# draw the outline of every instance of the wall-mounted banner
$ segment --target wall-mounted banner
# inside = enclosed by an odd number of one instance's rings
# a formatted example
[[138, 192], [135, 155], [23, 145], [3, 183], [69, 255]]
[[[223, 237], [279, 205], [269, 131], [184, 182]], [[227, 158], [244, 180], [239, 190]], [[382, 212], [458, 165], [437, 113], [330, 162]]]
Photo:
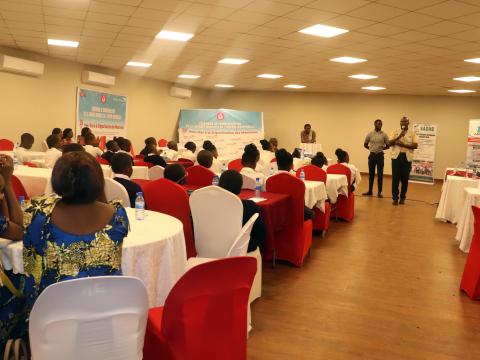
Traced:
[[418, 148], [414, 151], [414, 155], [412, 163], [412, 170], [410, 176], [410, 181], [428, 184], [433, 184], [434, 182], [433, 172], [434, 172], [437, 129], [438, 125], [434, 124], [414, 124], [413, 128], [418, 140]]
[[89, 127], [96, 136], [105, 136], [109, 138], [127, 135], [126, 129], [127, 125], [127, 97], [125, 96], [102, 92], [97, 91], [79, 87], [78, 86], [77, 97], [76, 132], [79, 135], [83, 127]]
[[189, 141], [193, 141], [200, 149], [204, 140], [209, 140], [213, 142], [217, 148], [220, 158], [231, 159], [235, 159], [241, 157], [245, 144], [254, 143], [258, 146], [260, 140], [264, 138], [263, 117], [263, 113], [259, 112], [241, 111], [225, 109], [188, 109], [180, 111], [179, 130], [179, 142], [183, 144]]
[[467, 149], [466, 164], [472, 166], [480, 166], [480, 119], [473, 119], [469, 121], [469, 127], [467, 145]]

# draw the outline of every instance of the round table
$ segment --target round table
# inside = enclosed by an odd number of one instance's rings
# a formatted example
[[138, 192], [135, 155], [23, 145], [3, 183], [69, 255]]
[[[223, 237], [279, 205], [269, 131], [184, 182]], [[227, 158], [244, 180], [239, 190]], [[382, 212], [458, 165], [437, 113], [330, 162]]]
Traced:
[[464, 252], [469, 252], [470, 247], [474, 230], [474, 219], [472, 210], [471, 206], [480, 206], [480, 188], [465, 188], [461, 198], [459, 201], [463, 203], [462, 209], [458, 218], [456, 239], [460, 242], [459, 248]]
[[[184, 273], [186, 269], [186, 249], [182, 223], [177, 219], [168, 215], [147, 210], [145, 219], [140, 221], [135, 219], [135, 209], [126, 208], [130, 224], [131, 231], [124, 240], [122, 251], [122, 271], [124, 275], [139, 277], [145, 285], [148, 295], [150, 307], [162, 306], [168, 294], [173, 286]], [[13, 242], [6, 240], [0, 240], [0, 247], [2, 262], [6, 270], [12, 270], [16, 273], [23, 273], [23, 243], [19, 241]]]
[[437, 219], [445, 221], [449, 221], [453, 223], [457, 223], [464, 204], [464, 189], [468, 187], [476, 188], [480, 187], [480, 180], [465, 177], [453, 176], [447, 176], [445, 181], [442, 187], [442, 191], [440, 200], [435, 217]]

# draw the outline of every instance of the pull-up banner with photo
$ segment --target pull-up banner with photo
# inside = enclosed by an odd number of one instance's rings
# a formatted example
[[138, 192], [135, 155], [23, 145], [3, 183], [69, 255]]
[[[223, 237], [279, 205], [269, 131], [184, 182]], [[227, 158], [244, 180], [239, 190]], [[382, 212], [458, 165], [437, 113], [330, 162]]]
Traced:
[[96, 136], [104, 136], [111, 138], [121, 136], [126, 136], [127, 118], [127, 98], [126, 96], [109, 93], [78, 87], [77, 98], [76, 133], [78, 136], [83, 127], [89, 127]]
[[241, 111], [226, 109], [186, 109], [180, 111], [179, 130], [179, 142], [183, 144], [189, 141], [196, 143], [197, 148], [201, 148], [203, 141], [209, 140], [216, 145], [220, 158], [234, 159], [240, 157], [246, 144], [254, 143], [258, 146], [259, 141], [264, 138], [263, 116], [262, 112]]
[[435, 162], [435, 156], [437, 132], [438, 125], [434, 124], [414, 124], [413, 128], [418, 140], [418, 148], [414, 151], [414, 155], [412, 163], [412, 170], [410, 176], [410, 181], [434, 185], [434, 179], [433, 175]]
[[473, 119], [469, 121], [469, 128], [467, 144], [467, 148], [466, 165], [471, 166], [480, 166], [480, 119]]

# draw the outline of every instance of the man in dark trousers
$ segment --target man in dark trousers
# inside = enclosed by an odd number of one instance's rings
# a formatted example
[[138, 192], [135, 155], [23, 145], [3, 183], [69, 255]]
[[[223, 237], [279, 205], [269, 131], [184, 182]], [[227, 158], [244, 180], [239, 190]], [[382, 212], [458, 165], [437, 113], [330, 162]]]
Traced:
[[378, 184], [377, 182], [378, 190], [377, 195], [380, 199], [383, 197], [382, 193], [384, 161], [384, 150], [389, 147], [389, 139], [387, 134], [381, 130], [383, 124], [381, 118], [374, 121], [374, 130], [368, 133], [364, 142], [364, 147], [369, 150], [368, 164], [369, 168], [369, 187], [367, 192], [363, 193], [364, 196], [373, 196], [373, 189], [375, 174], [375, 168], [377, 168], [377, 176]]
[[[392, 193], [393, 205], [395, 206], [399, 204], [402, 205], [405, 203], [406, 196], [414, 151], [418, 146], [418, 142], [416, 134], [411, 130], [409, 130], [409, 120], [407, 117], [403, 117], [400, 121], [400, 129], [393, 132], [390, 138], [389, 145], [391, 147], [392, 169]], [[399, 200], [399, 185], [401, 182], [400, 201]]]

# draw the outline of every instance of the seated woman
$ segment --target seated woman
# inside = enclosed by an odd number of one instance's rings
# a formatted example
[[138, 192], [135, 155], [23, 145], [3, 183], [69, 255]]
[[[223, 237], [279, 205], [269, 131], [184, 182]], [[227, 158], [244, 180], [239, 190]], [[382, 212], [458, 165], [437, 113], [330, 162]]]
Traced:
[[[242, 176], [236, 170], [226, 170], [220, 177], [219, 186], [231, 192], [236, 195], [240, 194], [243, 184]], [[252, 229], [248, 246], [248, 252], [255, 251], [257, 247], [261, 247], [266, 237], [265, 223], [260, 215], [255, 222]], [[243, 219], [242, 223], [243, 225], [256, 213], [261, 214], [259, 206], [251, 200], [241, 200], [243, 205]]]
[[186, 151], [185, 151], [181, 154], [180, 158], [185, 158], [190, 160], [193, 162], [195, 162], [196, 158], [196, 154], [195, 156], [196, 150], [196, 145], [194, 142], [188, 141], [190, 142], [185, 143], [184, 148], [185, 146]]
[[315, 156], [313, 157], [310, 164], [321, 168], [325, 171], [326, 171], [328, 167], [327, 160], [323, 153], [321, 152], [317, 152]]
[[164, 178], [169, 180], [180, 185], [184, 185], [186, 182], [187, 177], [187, 173], [184, 167], [180, 164], [170, 164], [165, 168], [164, 173]]
[[250, 144], [245, 146], [243, 155], [242, 156], [242, 163], [243, 167], [240, 173], [251, 178], [255, 179], [259, 178], [262, 185], [263, 185], [265, 180], [265, 176], [262, 168], [261, 171], [258, 171], [257, 166], [260, 156], [260, 154], [257, 148], [254, 144]]
[[59, 197], [42, 197], [32, 199], [24, 214], [24, 268], [26, 276], [25, 286], [26, 306], [29, 312], [37, 298], [46, 287], [57, 282], [84, 277], [108, 275], [121, 275], [122, 243], [129, 230], [129, 221], [125, 210], [118, 202], [106, 203], [97, 200], [104, 198], [104, 177], [98, 161], [86, 152], [69, 152], [61, 157], [56, 163], [52, 173], [52, 188]]
[[272, 146], [271, 144], [268, 140], [264, 139], [260, 141], [262, 148], [260, 152], [260, 160], [263, 164], [264, 167], [269, 165], [271, 161], [275, 156], [274, 152], [272, 152]]
[[[22, 294], [24, 283], [24, 276], [20, 274], [15, 274], [11, 271], [4, 270], [0, 258], [0, 354], [2, 354], [7, 340], [11, 339], [24, 337], [25, 331], [27, 327], [25, 323], [26, 315], [24, 312], [24, 301], [22, 298]], [[9, 157], [5, 155], [0, 155], [0, 237], [12, 240], [21, 240], [23, 236], [23, 230], [22, 225], [23, 219], [23, 215], [12, 187], [11, 178], [13, 171], [13, 160]]]
[[218, 152], [216, 147], [211, 141], [207, 140], [203, 142], [203, 148], [211, 153], [213, 157], [212, 165], [211, 166], [211, 170], [216, 173], [221, 173], [222, 171], [222, 163], [217, 159], [218, 157]]
[[117, 137], [119, 138], [114, 138], [115, 142], [116, 141], [119, 148], [120, 149], [116, 152], [123, 152], [129, 154], [133, 159], [133, 155], [131, 153], [131, 142], [129, 139], [121, 137]]
[[159, 155], [156, 144], [150, 144], [146, 146], [144, 150], [145, 150], [146, 155], [144, 155], [144, 161], [164, 168], [168, 165], [163, 157]]
[[63, 147], [63, 145], [71, 144], [73, 141], [73, 135], [74, 137], [73, 130], [70, 128], [65, 128], [63, 131], [61, 142]]
[[144, 140], [145, 146], [140, 152], [140, 155], [144, 156], [144, 157], [148, 155], [151, 150], [151, 148], [153, 145], [156, 149], [157, 145], [157, 142], [155, 138], [153, 137], [149, 137]]
[[120, 150], [120, 149], [116, 141], [114, 140], [110, 140], [106, 142], [106, 148], [107, 150], [103, 153], [101, 157], [110, 163], [111, 160], [113, 156], [116, 152]]
[[354, 165], [349, 163], [349, 154], [345, 151], [340, 148], [336, 149], [335, 154], [337, 157], [337, 163], [341, 164], [349, 168], [351, 172], [351, 177], [350, 181], [351, 189], [353, 192], [355, 189], [359, 184], [361, 180], [361, 177], [360, 172]]

